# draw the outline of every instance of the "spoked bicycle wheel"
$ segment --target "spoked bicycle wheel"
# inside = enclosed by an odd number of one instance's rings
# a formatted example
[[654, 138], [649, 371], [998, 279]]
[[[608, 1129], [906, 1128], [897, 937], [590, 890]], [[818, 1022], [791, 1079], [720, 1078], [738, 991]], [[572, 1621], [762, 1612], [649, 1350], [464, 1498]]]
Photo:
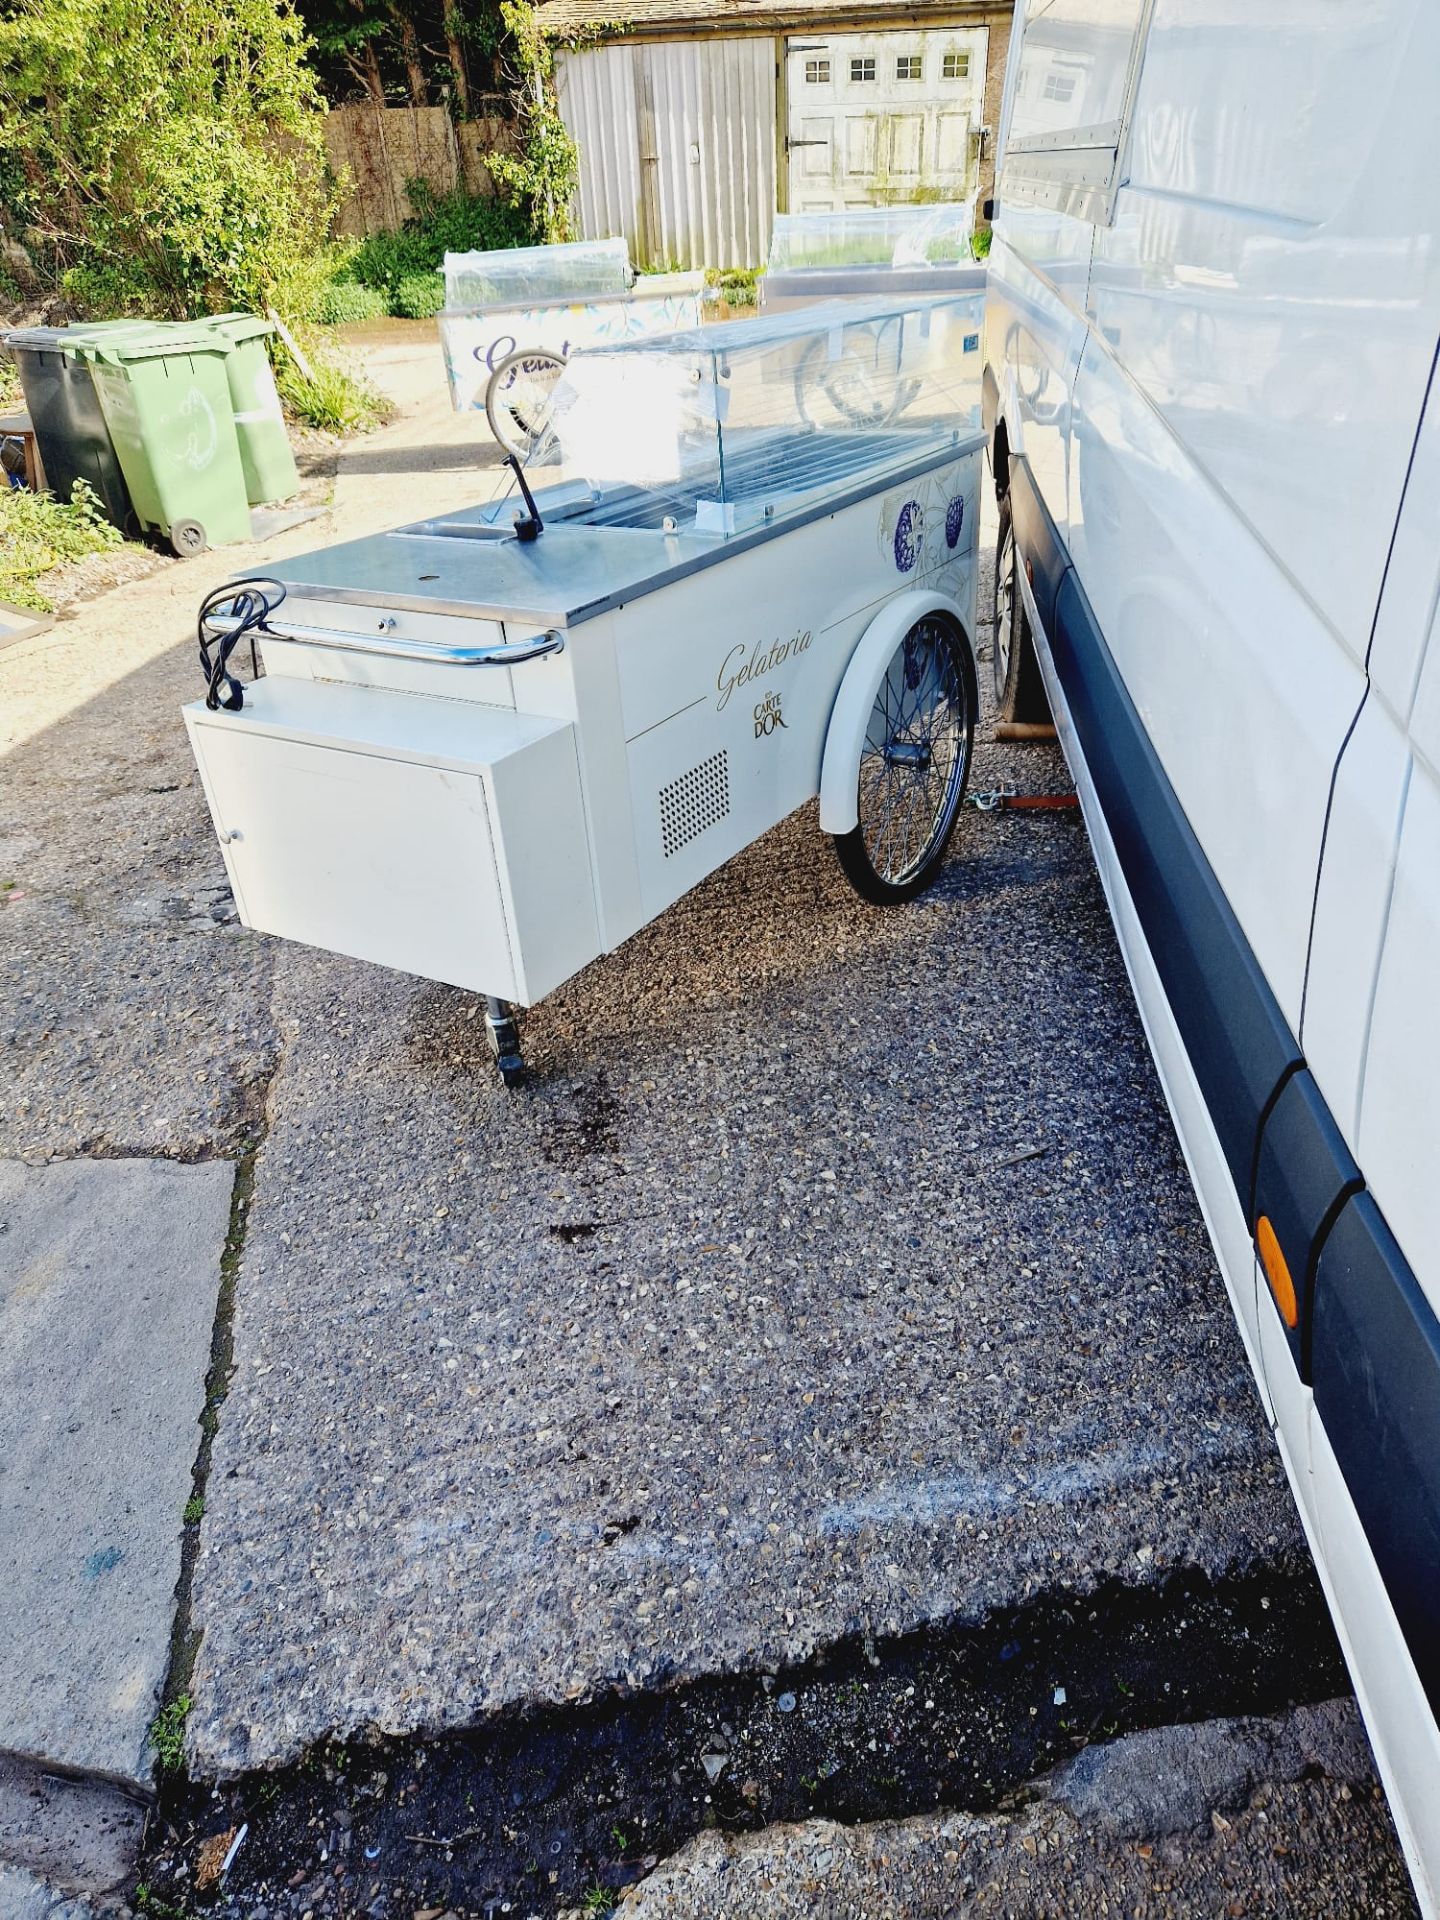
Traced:
[[486, 386], [485, 411], [492, 431], [505, 452], [527, 457], [548, 422], [553, 391], [565, 368], [565, 358], [541, 349], [520, 349], [503, 358], [495, 367]]
[[920, 390], [920, 381], [900, 377], [904, 339], [903, 327], [891, 320], [860, 327], [845, 327], [837, 349], [830, 336], [813, 340], [803, 353], [795, 373], [796, 402], [802, 416], [812, 427], [832, 427], [837, 420], [860, 428], [875, 429], [889, 425], [905, 411]]
[[971, 759], [978, 692], [971, 648], [954, 621], [939, 612], [926, 615], [906, 632], [887, 665], [867, 727], [859, 771], [857, 827], [835, 840], [842, 867], [859, 894], [877, 904], [895, 904], [914, 897], [934, 881], [961, 807]]

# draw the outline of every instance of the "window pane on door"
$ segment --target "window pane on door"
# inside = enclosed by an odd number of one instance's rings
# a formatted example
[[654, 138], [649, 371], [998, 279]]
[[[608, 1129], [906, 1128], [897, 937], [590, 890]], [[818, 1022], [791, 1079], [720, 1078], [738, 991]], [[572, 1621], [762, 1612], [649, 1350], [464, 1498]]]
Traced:
[[968, 52], [950, 51], [943, 54], [942, 79], [955, 80], [968, 78], [970, 71], [970, 56]]
[[814, 59], [805, 61], [805, 82], [811, 84], [827, 84], [830, 80], [830, 63], [828, 59]]
[[896, 79], [902, 81], [919, 81], [922, 77], [922, 58], [917, 55], [900, 55], [896, 61]]
[[852, 82], [873, 82], [876, 77], [876, 61], [872, 56], [863, 58], [852, 58], [850, 62], [850, 78]]

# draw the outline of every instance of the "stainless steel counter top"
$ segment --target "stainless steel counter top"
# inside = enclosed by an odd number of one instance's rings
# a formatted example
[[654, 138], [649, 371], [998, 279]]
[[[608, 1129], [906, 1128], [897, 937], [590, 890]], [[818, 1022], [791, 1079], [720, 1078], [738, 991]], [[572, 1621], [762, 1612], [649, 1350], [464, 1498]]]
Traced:
[[[299, 555], [270, 570], [295, 600], [315, 599], [393, 610], [501, 620], [519, 626], [570, 628], [755, 546], [983, 447], [983, 433], [965, 425], [950, 442], [930, 445], [921, 457], [866, 473], [843, 491], [831, 492], [731, 537], [618, 525], [589, 526], [546, 514], [551, 504], [543, 492], [536, 496], [546, 528], [534, 542], [519, 542], [505, 530], [518, 503], [507, 501], [493, 527], [487, 519], [491, 505]], [[575, 501], [561, 488], [553, 501], [558, 514]]]

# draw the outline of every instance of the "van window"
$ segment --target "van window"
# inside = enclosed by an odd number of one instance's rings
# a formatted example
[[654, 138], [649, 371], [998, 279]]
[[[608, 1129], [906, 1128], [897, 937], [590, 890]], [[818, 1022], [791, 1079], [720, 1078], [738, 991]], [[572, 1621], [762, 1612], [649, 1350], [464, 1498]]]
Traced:
[[1009, 134], [1012, 147], [1040, 137], [1061, 145], [1114, 144], [1123, 110], [1145, 0], [1028, 0]]
[[1148, 0], [1028, 0], [1010, 109], [1001, 194], [1025, 203], [1050, 205], [1093, 219], [1107, 218], [1126, 113], [1134, 85]]

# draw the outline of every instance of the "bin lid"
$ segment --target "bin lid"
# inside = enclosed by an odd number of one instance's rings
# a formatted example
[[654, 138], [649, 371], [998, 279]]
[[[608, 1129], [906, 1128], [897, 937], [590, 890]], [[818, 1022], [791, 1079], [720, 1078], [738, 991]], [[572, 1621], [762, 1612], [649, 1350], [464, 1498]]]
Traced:
[[145, 359], [190, 355], [195, 353], [228, 354], [231, 342], [200, 324], [188, 322], [148, 323], [133, 331], [110, 333], [80, 342], [78, 349], [89, 359], [118, 364]]
[[272, 322], [253, 314], [242, 312], [234, 312], [204, 317], [192, 324], [212, 329], [233, 341], [272, 335], [275, 330]]
[[103, 339], [131, 333], [148, 331], [158, 323], [140, 320], [113, 320], [99, 322], [77, 323], [66, 326], [34, 326], [10, 331], [5, 335], [3, 344], [8, 348], [28, 348], [33, 350], [77, 353], [98, 343]]

